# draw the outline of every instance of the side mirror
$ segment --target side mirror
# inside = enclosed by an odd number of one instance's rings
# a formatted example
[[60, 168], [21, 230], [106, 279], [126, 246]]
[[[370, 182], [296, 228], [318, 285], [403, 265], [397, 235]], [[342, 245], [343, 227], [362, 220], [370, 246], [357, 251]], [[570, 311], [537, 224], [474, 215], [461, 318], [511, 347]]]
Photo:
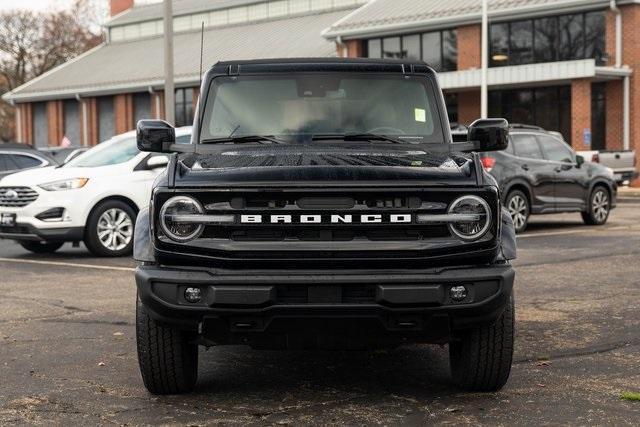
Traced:
[[161, 168], [165, 168], [168, 164], [169, 163], [169, 159], [165, 156], [155, 156], [151, 157], [147, 160], [146, 165], [147, 170], [152, 170]]
[[576, 155], [575, 162], [576, 160], [576, 165], [579, 169], [585, 162], [585, 158], [581, 155]]
[[471, 124], [468, 131], [467, 141], [474, 146], [470, 151], [476, 151], [481, 152], [505, 150], [508, 145], [509, 124], [506, 119], [499, 118], [495, 119], [481, 119], [477, 120]]
[[160, 120], [140, 120], [137, 124], [137, 145], [139, 150], [145, 152], [171, 153], [171, 145], [175, 144], [175, 129], [167, 122]]

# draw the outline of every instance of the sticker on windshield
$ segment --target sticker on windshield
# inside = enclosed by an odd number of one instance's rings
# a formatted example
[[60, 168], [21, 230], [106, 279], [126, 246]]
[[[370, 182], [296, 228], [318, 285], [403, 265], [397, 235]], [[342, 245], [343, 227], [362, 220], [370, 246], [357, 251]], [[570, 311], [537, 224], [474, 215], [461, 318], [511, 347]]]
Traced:
[[426, 122], [426, 111], [425, 109], [415, 108], [415, 121], [418, 122]]

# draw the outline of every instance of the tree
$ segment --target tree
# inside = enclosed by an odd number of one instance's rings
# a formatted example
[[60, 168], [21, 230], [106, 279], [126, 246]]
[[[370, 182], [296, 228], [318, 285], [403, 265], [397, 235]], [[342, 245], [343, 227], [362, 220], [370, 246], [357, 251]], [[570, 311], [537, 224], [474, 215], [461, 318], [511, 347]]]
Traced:
[[[50, 12], [36, 12], [24, 10], [10, 11], [0, 14], [0, 95], [17, 87], [53, 68], [75, 57], [102, 42], [103, 38], [98, 22], [99, 17], [96, 11], [94, 0], [76, 0], [70, 9]], [[13, 107], [2, 101], [0, 105], [0, 139], [8, 140], [12, 138], [14, 133], [14, 121]]]

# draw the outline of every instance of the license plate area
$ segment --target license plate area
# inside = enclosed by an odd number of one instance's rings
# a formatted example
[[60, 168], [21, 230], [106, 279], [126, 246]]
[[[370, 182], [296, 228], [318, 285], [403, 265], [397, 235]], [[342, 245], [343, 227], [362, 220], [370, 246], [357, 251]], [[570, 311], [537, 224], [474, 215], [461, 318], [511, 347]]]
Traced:
[[16, 224], [16, 214], [8, 213], [4, 213], [0, 214], [0, 226], [7, 227], [14, 227]]

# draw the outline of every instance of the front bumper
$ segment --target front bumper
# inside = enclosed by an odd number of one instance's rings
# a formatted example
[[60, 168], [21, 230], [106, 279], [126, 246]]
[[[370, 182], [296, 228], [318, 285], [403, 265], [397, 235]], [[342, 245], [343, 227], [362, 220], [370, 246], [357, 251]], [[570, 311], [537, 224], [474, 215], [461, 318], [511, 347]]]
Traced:
[[[496, 321], [511, 297], [515, 273], [507, 263], [492, 266], [462, 267], [417, 271], [372, 271], [354, 270], [346, 272], [312, 271], [227, 271], [141, 265], [136, 270], [136, 281], [140, 299], [155, 320], [181, 329], [199, 331], [201, 339], [211, 344], [230, 344], [243, 343], [265, 348], [298, 347], [295, 343], [298, 338], [308, 346], [323, 340], [345, 338], [348, 346], [356, 341], [395, 344], [406, 342], [448, 342], [461, 330]], [[449, 295], [450, 287], [463, 284], [468, 290], [468, 297], [462, 302], [453, 301]], [[186, 287], [199, 287], [203, 297], [199, 303], [189, 303], [183, 298]]]
[[[84, 188], [75, 190], [51, 192], [43, 190], [36, 186], [28, 187], [39, 195], [37, 199], [21, 207], [0, 206], [0, 213], [16, 215], [16, 224], [11, 227], [0, 226], [0, 239], [11, 239], [19, 241], [82, 241], [87, 214], [86, 210], [88, 205], [85, 201], [89, 200], [88, 194]], [[62, 209], [62, 217], [49, 220], [39, 220], [38, 216], [52, 209]]]

